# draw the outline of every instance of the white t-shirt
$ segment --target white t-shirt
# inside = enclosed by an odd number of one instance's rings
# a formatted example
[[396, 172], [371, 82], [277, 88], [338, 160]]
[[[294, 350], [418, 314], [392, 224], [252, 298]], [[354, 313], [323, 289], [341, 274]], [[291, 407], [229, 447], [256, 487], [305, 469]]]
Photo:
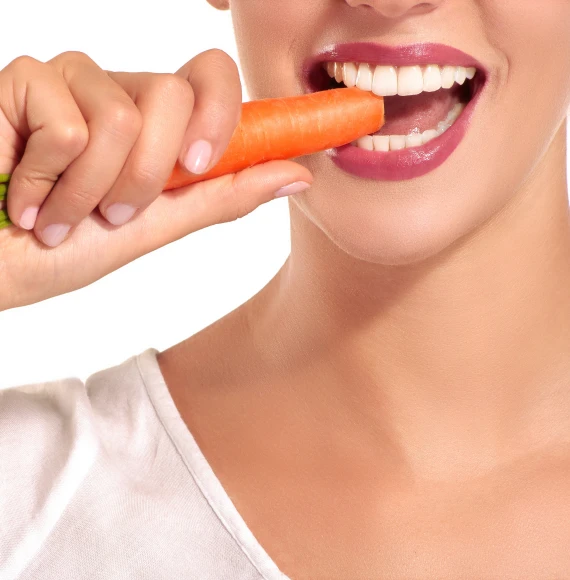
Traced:
[[156, 349], [149, 349], [117, 366], [94, 374], [84, 384], [76, 378], [0, 390], [0, 580], [290, 580], [279, 569], [252, 534], [206, 460], [178, 412], [158, 366]]

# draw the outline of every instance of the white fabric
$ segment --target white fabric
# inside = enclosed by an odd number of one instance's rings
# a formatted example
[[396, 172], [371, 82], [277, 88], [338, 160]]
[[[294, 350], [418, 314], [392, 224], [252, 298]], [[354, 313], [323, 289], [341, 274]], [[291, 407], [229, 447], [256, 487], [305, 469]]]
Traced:
[[289, 580], [277, 567], [252, 534], [222, 486], [177, 411], [156, 361], [157, 350], [151, 348], [117, 366], [94, 374], [83, 384], [78, 378], [0, 390], [0, 580], [20, 580]]

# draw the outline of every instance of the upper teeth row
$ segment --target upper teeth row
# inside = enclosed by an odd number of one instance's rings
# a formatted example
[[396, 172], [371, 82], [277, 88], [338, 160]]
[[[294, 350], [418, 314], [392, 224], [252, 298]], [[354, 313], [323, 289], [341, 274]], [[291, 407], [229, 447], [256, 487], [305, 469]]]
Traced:
[[323, 65], [329, 75], [339, 83], [343, 83], [348, 87], [356, 86], [363, 90], [371, 91], [380, 96], [391, 96], [398, 95], [405, 96], [436, 91], [442, 88], [447, 89], [452, 87], [455, 82], [462, 85], [466, 79], [471, 79], [475, 76], [476, 68], [472, 67], [427, 65], [423, 67], [418, 65], [401, 67], [378, 65], [370, 65], [366, 63], [338, 62], [328, 62]]

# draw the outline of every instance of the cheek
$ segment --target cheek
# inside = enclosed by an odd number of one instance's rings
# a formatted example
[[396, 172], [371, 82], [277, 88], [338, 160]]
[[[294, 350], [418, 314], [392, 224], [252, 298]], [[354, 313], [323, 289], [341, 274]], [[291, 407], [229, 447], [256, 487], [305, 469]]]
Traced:
[[[472, 20], [467, 19], [460, 37], [449, 42], [471, 51], [489, 65], [491, 72], [485, 97], [480, 103], [468, 135], [453, 155], [437, 170], [416, 180], [384, 183], [358, 179], [340, 172], [323, 153], [297, 159], [316, 176], [311, 190], [292, 201], [292, 219], [312, 222], [338, 246], [349, 254], [368, 261], [389, 264], [411, 263], [436, 254], [492, 217], [519, 192], [546, 151], [567, 113], [570, 99], [570, 0], [477, 0], [477, 12]], [[296, 74], [303, 58], [315, 49], [314, 42], [324, 40], [328, 30], [334, 29], [334, 21], [325, 28], [317, 13], [319, 3], [302, 0], [233, 0], [232, 14], [244, 80], [251, 100], [301, 92]]]
[[504, 116], [508, 123], [504, 136], [520, 140], [532, 140], [540, 149], [548, 145], [567, 113], [570, 102], [570, 0], [487, 0], [482, 2], [485, 8], [485, 19], [489, 23], [486, 27], [487, 40], [496, 50], [505, 55], [506, 62], [505, 71], [497, 88], [497, 98], [506, 97]]
[[486, 40], [504, 60], [503, 66], [498, 68], [482, 115], [484, 133], [481, 138], [482, 147], [489, 149], [486, 161], [490, 174], [497, 177], [493, 190], [501, 195], [512, 196], [532, 176], [560, 129], [570, 107], [570, 0], [488, 0], [481, 3], [486, 9]]
[[309, 41], [314, 37], [314, 24], [310, 17], [311, 11], [306, 0], [232, 0], [232, 8], [231, 12], [240, 62], [248, 95], [251, 100], [278, 97], [300, 93], [299, 75], [302, 59], [314, 50]]

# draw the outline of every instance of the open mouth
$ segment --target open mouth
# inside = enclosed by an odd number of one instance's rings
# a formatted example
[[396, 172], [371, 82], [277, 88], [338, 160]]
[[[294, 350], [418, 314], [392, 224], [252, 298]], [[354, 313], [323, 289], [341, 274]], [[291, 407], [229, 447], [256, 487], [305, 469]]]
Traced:
[[390, 45], [371, 42], [351, 42], [331, 45], [306, 59], [302, 68], [303, 87], [308, 93], [346, 86], [374, 92], [384, 98], [385, 124], [376, 133], [362, 137], [353, 142], [324, 152], [338, 168], [347, 173], [361, 178], [385, 181], [407, 180], [422, 176], [441, 166], [460, 145], [467, 134], [487, 84], [489, 70], [474, 57], [454, 47], [438, 43], [421, 43], [402, 45]]
[[467, 105], [475, 96], [485, 82], [485, 72], [474, 67], [435, 64], [404, 66], [391, 66], [352, 62], [325, 61], [317, 64], [311, 71], [309, 79], [311, 88], [315, 91], [354, 86], [384, 97], [385, 123], [377, 133], [359, 138], [352, 145], [365, 150], [384, 152], [421, 147], [440, 136], [450, 129], [459, 118]]

